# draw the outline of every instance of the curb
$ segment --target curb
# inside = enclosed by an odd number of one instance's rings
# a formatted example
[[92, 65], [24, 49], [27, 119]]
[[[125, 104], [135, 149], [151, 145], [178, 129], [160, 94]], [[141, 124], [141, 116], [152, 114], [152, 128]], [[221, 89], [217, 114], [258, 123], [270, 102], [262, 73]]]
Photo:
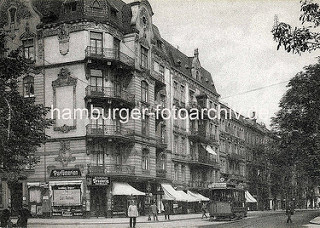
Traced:
[[[59, 223], [37, 222], [31, 222], [27, 224], [42, 225], [66, 225], [70, 224], [74, 225], [87, 224], [128, 224], [129, 222], [129, 217], [128, 219], [127, 217], [128, 221], [122, 222], [102, 221], [90, 221], [90, 219], [89, 219], [86, 221], [77, 221], [75, 218], [74, 222], [70, 223]], [[189, 218], [173, 219], [160, 221], [154, 222], [156, 221], [137, 221], [137, 223], [142, 224], [148, 224], [164, 223], [177, 221], [190, 220], [201, 219], [201, 217], [191, 217], [193, 218]]]

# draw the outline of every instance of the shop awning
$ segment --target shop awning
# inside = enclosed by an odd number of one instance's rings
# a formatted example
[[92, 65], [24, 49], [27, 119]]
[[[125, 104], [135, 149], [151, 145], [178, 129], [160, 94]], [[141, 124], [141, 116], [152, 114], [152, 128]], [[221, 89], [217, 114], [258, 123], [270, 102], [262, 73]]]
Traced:
[[205, 144], [201, 144], [204, 149], [210, 154], [215, 155], [213, 156], [217, 156], [217, 153], [213, 150], [211, 146], [207, 145], [207, 147]]
[[171, 184], [161, 184], [162, 188], [164, 192], [163, 200], [171, 200], [187, 202], [187, 199], [183, 196], [185, 195], [183, 195], [174, 189]]
[[198, 193], [193, 192], [188, 190], [187, 193], [188, 194], [198, 199], [198, 201], [209, 201], [210, 199]]
[[145, 195], [145, 193], [138, 190], [133, 187], [127, 183], [117, 182], [113, 182], [112, 193], [114, 195], [130, 195], [128, 196], [135, 195]]
[[245, 198], [247, 203], [257, 203], [257, 200], [248, 192], [250, 191], [245, 191]]
[[176, 191], [188, 202], [198, 202], [199, 200], [197, 198], [190, 195], [181, 190]]
[[206, 148], [207, 152], [211, 154], [216, 156], [218, 154], [211, 148], [212, 147], [208, 145]]

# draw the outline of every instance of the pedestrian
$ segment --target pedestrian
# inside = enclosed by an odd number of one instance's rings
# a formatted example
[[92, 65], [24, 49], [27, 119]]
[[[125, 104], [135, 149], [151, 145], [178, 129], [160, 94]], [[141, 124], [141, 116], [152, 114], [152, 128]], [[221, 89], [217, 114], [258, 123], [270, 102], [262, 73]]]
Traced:
[[156, 218], [157, 221], [160, 221], [158, 220], [157, 211], [157, 207], [155, 203], [155, 201], [151, 206], [151, 211], [153, 216], [154, 222]]
[[128, 209], [128, 216], [130, 219], [130, 227], [133, 228], [131, 227], [135, 228], [136, 223], [136, 219], [138, 216], [138, 211], [137, 206], [136, 206], [134, 201], [132, 200], [130, 203], [130, 205]]
[[207, 213], [206, 209], [207, 211], [207, 205], [204, 203], [203, 203], [201, 208], [202, 214], [202, 220], [204, 216], [207, 218], [206, 211]]
[[288, 222], [292, 223], [291, 217], [294, 213], [294, 208], [292, 204], [289, 204], [286, 208], [287, 219], [287, 223], [290, 223]]
[[19, 213], [17, 223], [17, 227], [22, 228], [27, 228], [27, 224], [28, 220], [31, 216], [31, 214], [29, 210], [27, 205], [23, 205], [23, 206], [19, 211]]
[[11, 228], [12, 226], [12, 222], [10, 220], [10, 216], [11, 214], [9, 209], [4, 209], [2, 212], [0, 222], [1, 222], [0, 226], [3, 227], [7, 227], [5, 228], [9, 227]]
[[168, 202], [166, 201], [164, 205], [164, 208], [165, 220], [167, 219], [170, 220], [171, 207], [170, 206]]

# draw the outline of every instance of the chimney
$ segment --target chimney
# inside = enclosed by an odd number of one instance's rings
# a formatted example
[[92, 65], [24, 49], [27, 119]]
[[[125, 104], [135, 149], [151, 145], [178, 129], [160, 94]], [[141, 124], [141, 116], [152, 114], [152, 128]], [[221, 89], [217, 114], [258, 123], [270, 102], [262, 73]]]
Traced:
[[197, 47], [194, 51], [194, 57], [198, 57], [199, 53], [198, 48]]

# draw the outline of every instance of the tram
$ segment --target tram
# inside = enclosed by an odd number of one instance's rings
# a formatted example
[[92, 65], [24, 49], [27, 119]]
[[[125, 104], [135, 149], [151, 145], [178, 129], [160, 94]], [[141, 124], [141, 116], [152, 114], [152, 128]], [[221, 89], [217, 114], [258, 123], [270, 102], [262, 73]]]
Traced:
[[209, 186], [209, 196], [210, 200], [209, 205], [210, 220], [224, 220], [241, 219], [247, 215], [247, 210], [245, 202], [245, 193], [244, 189], [236, 186], [236, 185], [228, 183], [214, 183]]

